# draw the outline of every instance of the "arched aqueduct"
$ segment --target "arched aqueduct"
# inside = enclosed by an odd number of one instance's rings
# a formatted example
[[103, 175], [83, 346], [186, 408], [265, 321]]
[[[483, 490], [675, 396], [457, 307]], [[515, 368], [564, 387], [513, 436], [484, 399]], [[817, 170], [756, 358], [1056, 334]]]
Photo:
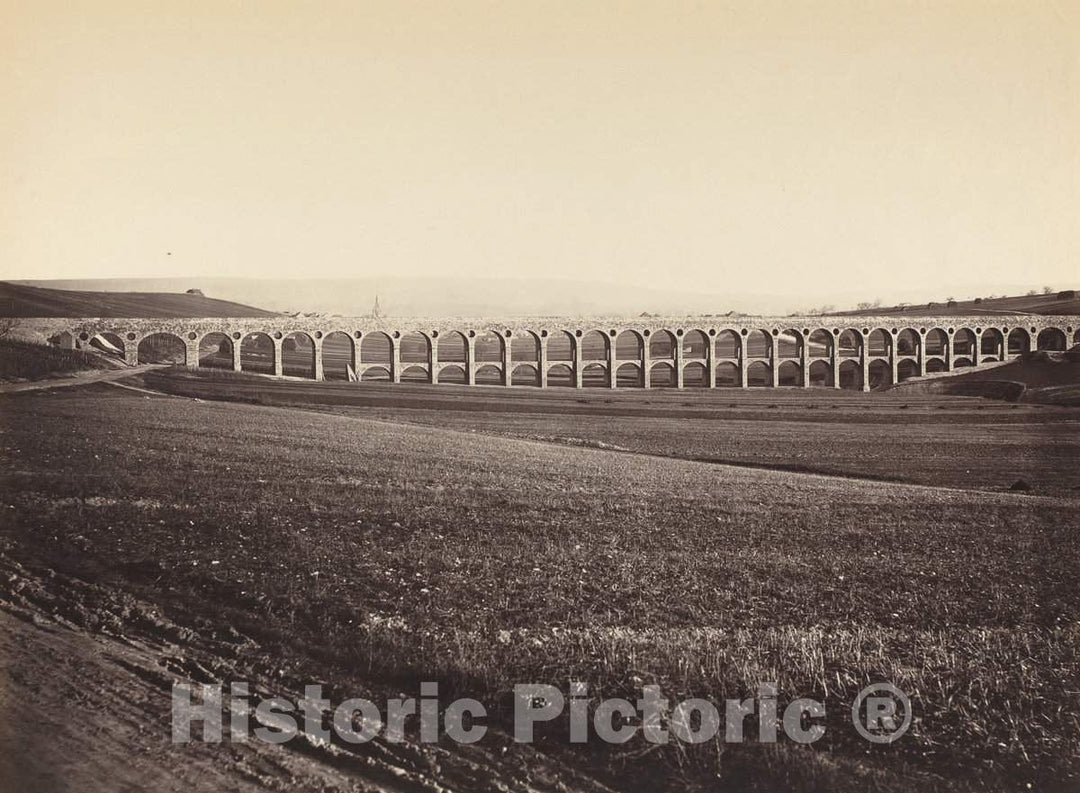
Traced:
[[1007, 316], [979, 317], [917, 317], [651, 318], [630, 322], [607, 319], [453, 320], [336, 318], [150, 319], [25, 319], [17, 324], [68, 347], [103, 346], [133, 364], [147, 361], [163, 348], [172, 349], [172, 361], [192, 368], [211, 367], [314, 379], [346, 379], [349, 366], [360, 380], [501, 385], [634, 387], [819, 386], [864, 390], [918, 376], [1006, 360], [1034, 349], [1063, 350], [1080, 342], [1080, 317]]

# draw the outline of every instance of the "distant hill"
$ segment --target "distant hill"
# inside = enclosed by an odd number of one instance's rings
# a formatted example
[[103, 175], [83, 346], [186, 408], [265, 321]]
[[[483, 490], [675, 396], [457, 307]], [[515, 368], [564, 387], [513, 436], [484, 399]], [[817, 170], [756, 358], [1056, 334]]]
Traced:
[[914, 304], [836, 312], [840, 315], [905, 316], [958, 315], [968, 316], [1014, 314], [1055, 315], [1080, 315], [1080, 300], [1077, 290], [1067, 290], [1046, 295], [1037, 295], [991, 298], [979, 298], [968, 300]]
[[78, 290], [141, 291], [183, 291], [190, 286], [198, 286], [208, 293], [284, 313], [313, 312], [349, 316], [367, 316], [378, 296], [384, 317], [622, 316], [637, 317], [646, 311], [654, 315], [725, 314], [731, 310], [758, 313], [779, 302], [766, 294], [716, 295], [679, 283], [666, 275], [655, 284], [644, 287], [632, 284], [538, 278], [441, 276], [429, 277], [383, 275], [340, 278], [226, 278], [96, 279], [76, 281], [22, 282], [18, 284]]
[[129, 318], [147, 317], [164, 318], [191, 317], [258, 317], [275, 316], [273, 312], [238, 303], [185, 293], [74, 291], [52, 289], [4, 282], [0, 282], [0, 317], [106, 317]]

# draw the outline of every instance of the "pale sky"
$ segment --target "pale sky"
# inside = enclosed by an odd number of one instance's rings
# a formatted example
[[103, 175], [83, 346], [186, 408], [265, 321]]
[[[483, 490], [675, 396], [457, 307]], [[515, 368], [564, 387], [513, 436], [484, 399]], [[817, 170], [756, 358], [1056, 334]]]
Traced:
[[1020, 285], [1076, 286], [1080, 268], [1080, 0], [775, 2], [341, 2], [71, 2], [0, 0], [0, 278], [200, 276], [493, 276], [615, 280], [723, 293], [762, 293], [821, 303], [837, 290], [887, 299], [915, 288], [963, 297]]

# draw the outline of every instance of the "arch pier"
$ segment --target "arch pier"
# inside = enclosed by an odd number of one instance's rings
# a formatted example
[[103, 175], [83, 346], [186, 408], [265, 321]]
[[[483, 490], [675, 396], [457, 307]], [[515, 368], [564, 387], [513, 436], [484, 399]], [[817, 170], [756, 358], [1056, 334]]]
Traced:
[[360, 381], [419, 382], [438, 384], [623, 388], [748, 387], [838, 388], [866, 391], [914, 377], [1009, 360], [1032, 350], [1061, 351], [1080, 340], [1080, 316], [892, 317], [817, 317], [767, 318], [654, 318], [630, 322], [608, 318], [574, 319], [452, 320], [343, 318], [134, 319], [30, 318], [14, 322], [62, 346], [93, 349], [123, 358], [130, 365], [153, 362], [251, 372], [316, 380], [347, 378], [350, 369]]

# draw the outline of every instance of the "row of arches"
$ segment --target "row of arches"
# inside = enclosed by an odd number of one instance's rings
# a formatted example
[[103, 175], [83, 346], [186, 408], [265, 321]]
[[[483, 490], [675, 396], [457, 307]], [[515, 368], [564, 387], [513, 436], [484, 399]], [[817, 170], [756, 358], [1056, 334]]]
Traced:
[[[169, 333], [153, 333], [140, 338], [129, 332], [124, 339], [111, 331], [77, 337], [65, 332], [51, 339], [64, 346], [82, 343], [133, 362], [179, 364], [309, 378], [348, 379], [351, 367], [362, 379], [390, 379], [396, 363], [402, 380], [432, 381], [433, 359], [437, 382], [467, 382], [470, 360], [476, 383], [504, 383], [501, 368], [482, 365], [512, 363], [511, 382], [518, 385], [544, 379], [538, 374], [542, 348], [548, 363], [547, 384], [575, 383], [574, 365], [581, 367], [582, 386], [611, 385], [608, 371], [614, 358], [617, 386], [643, 383], [642, 362], [649, 367], [649, 386], [677, 385], [674, 364], [683, 361], [683, 385], [739, 385], [744, 365], [746, 385], [771, 384], [774, 365], [777, 384], [800, 386], [871, 387], [919, 375], [919, 360], [927, 373], [1000, 360], [1036, 349], [1063, 350], [1080, 340], [1080, 330], [1069, 330], [1012, 328], [904, 329], [773, 329], [672, 332], [667, 330], [614, 332], [520, 331], [504, 336], [494, 332], [394, 333], [374, 332], [287, 333], [190, 333], [187, 340]], [[712, 384], [706, 364], [711, 347], [714, 366]], [[869, 360], [865, 385], [861, 361], [864, 356]]]
[[[842, 357], [856, 358], [862, 354], [863, 337], [852, 329], [841, 331], [837, 337], [822, 328], [804, 335], [792, 329], [776, 334], [776, 356], [781, 359], [797, 359], [807, 352], [811, 358], [830, 358], [835, 350]], [[452, 331], [434, 340], [417, 331], [400, 336], [400, 362], [407, 363], [427, 363], [434, 347], [439, 361], [465, 363], [469, 344], [463, 332]], [[507, 340], [490, 330], [473, 338], [475, 362], [501, 362], [508, 343], [513, 360], [539, 361], [540, 337], [530, 331]], [[357, 340], [338, 330], [323, 337], [323, 352], [352, 357], [357, 346], [362, 362], [391, 363], [393, 343], [388, 333], [372, 332]], [[608, 360], [611, 339], [595, 329], [578, 338], [562, 330], [547, 338], [548, 361], [573, 361], [576, 346], [580, 346], [582, 360]], [[909, 327], [896, 335], [897, 355], [909, 355], [944, 356], [948, 349], [948, 335], [941, 328], [933, 328], [924, 337]], [[1031, 350], [1031, 337], [1025, 329], [1014, 329], [1006, 335], [993, 327], [981, 331], [979, 355], [1018, 355]], [[154, 358], [178, 357], [186, 345], [177, 335], [156, 332], [139, 341], [139, 359], [149, 363]], [[614, 339], [616, 360], [641, 359], [646, 339], [633, 330], [625, 330]], [[660, 330], [647, 337], [650, 359], [674, 359], [678, 341], [670, 331]], [[214, 332], [200, 338], [199, 359], [214, 359], [231, 352], [232, 339], [224, 333]], [[738, 360], [742, 355], [742, 340], [734, 331], [724, 330], [715, 337], [715, 358]], [[772, 336], [765, 330], [754, 330], [745, 337], [746, 358], [772, 358]], [[685, 359], [705, 359], [708, 355], [708, 336], [696, 329], [683, 336], [682, 352]], [[1065, 350], [1070, 342], [1063, 330], [1050, 327], [1038, 333], [1035, 346], [1041, 350]], [[883, 329], [873, 329], [866, 338], [867, 352], [872, 356], [889, 356], [894, 339]], [[963, 327], [953, 337], [953, 355], [971, 357], [977, 342], [974, 332]], [[303, 331], [286, 335], [283, 345], [285, 352], [314, 351], [313, 337]], [[250, 333], [241, 342], [253, 352], [272, 348], [274, 342], [267, 333]], [[114, 349], [124, 350], [124, 341], [114, 333], [103, 333], [94, 338], [100, 348], [105, 338]], [[1080, 331], [1076, 332], [1075, 343], [1080, 343]]]
[[[862, 366], [854, 361], [843, 361], [839, 367], [839, 380], [835, 381], [832, 367], [824, 361], [816, 361], [808, 367], [808, 380], [804, 381], [802, 368], [792, 361], [779, 363], [777, 375], [778, 385], [786, 387], [814, 387], [864, 390]], [[649, 388], [673, 388], [678, 385], [675, 367], [670, 362], [655, 362], [649, 368]], [[617, 365], [615, 382], [619, 388], [640, 388], [645, 385], [640, 364], [627, 362]], [[607, 388], [611, 386], [607, 365], [592, 362], [583, 368], [581, 385], [585, 388]], [[748, 365], [746, 372], [746, 387], [772, 387], [772, 366], [765, 361], [755, 361]], [[519, 364], [512, 367], [510, 386], [538, 386], [542, 383], [538, 368], [531, 364]], [[708, 369], [704, 364], [693, 362], [683, 367], [683, 388], [709, 387]], [[740, 367], [730, 361], [716, 365], [715, 387], [741, 387]], [[892, 384], [892, 372], [889, 362], [879, 359], [871, 362], [868, 367], [869, 389]], [[547, 382], [548, 387], [572, 387], [576, 385], [572, 367], [566, 364], [554, 364], [548, 367]], [[479, 366], [474, 376], [475, 385], [504, 385], [503, 374], [499, 366]], [[437, 379], [440, 384], [468, 384], [466, 372], [462, 366], [446, 365], [440, 368]], [[392, 378], [389, 366], [376, 365], [365, 368], [360, 378], [363, 382], [390, 382]], [[432, 378], [426, 368], [414, 365], [403, 367], [400, 382], [429, 383]], [[898, 364], [898, 381], [919, 376], [918, 364], [910, 359]], [[941, 359], [933, 359], [928, 371], [945, 371], [945, 365]], [[963, 358], [961, 365], [971, 366], [971, 362]]]

